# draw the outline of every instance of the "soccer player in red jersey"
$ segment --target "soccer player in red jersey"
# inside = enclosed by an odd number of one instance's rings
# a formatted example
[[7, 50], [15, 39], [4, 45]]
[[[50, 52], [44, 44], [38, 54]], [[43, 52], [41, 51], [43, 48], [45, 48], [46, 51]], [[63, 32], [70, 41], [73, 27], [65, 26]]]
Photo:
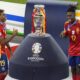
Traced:
[[4, 12], [5, 11], [0, 9], [0, 80], [4, 80], [8, 72], [8, 63], [7, 56], [5, 50], [5, 46], [7, 46], [10, 51], [11, 52], [12, 52], [10, 47], [8, 43], [17, 35], [17, 30], [15, 30], [13, 31], [13, 35], [9, 38], [6, 37], [6, 29], [5, 24], [6, 18]]
[[80, 21], [75, 18], [75, 12], [76, 6], [73, 6], [73, 5], [69, 7], [67, 11], [67, 15], [68, 21], [65, 22], [64, 27], [64, 31], [62, 31], [60, 35], [63, 39], [63, 37], [68, 37], [69, 39], [69, 44], [70, 42], [68, 51], [69, 57], [69, 63], [71, 67], [72, 76], [73, 80], [80, 80]]

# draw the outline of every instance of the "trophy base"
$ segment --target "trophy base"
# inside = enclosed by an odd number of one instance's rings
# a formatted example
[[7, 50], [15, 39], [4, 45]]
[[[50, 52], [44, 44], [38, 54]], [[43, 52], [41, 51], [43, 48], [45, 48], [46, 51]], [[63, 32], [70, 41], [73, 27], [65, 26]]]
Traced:
[[31, 33], [33, 34], [30, 34], [27, 36], [25, 38], [22, 42], [20, 46], [18, 48], [14, 53], [10, 61], [9, 66], [9, 75], [14, 78], [22, 80], [60, 80], [65, 78], [68, 77], [69, 73], [68, 65], [68, 61], [66, 56], [59, 46], [54, 39], [50, 34], [46, 34], [43, 36], [36, 36], [38, 35]]

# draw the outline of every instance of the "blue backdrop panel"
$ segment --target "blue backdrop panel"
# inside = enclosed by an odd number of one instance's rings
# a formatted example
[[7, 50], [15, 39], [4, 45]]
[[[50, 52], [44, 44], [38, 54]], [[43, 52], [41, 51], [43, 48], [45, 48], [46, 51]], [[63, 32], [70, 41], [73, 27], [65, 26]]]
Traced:
[[[61, 34], [59, 33], [63, 30], [64, 24], [64, 23], [66, 20], [66, 12], [68, 5], [54, 4], [50, 4], [46, 3], [45, 6], [46, 13], [47, 17], [47, 32], [51, 34], [56, 40], [65, 53], [67, 54], [68, 42], [68, 40], [66, 39], [61, 39], [59, 35]], [[32, 13], [34, 6], [33, 8], [34, 4], [38, 4], [36, 3], [27, 3], [26, 7], [25, 16], [25, 17], [24, 32], [25, 36], [29, 33], [31, 32], [32, 20]]]

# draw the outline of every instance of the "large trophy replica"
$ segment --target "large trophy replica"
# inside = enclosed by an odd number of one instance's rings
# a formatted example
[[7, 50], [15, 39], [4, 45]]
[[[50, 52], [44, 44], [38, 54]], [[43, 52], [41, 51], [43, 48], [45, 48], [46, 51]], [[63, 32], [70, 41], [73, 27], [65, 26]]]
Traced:
[[10, 61], [9, 66], [9, 75], [14, 78], [21, 80], [60, 80], [65, 78], [68, 77], [69, 73], [68, 66], [68, 62], [67, 58], [62, 50], [56, 42], [55, 40], [50, 34], [46, 33], [46, 16], [45, 12], [44, 5], [34, 5], [34, 7], [32, 15], [32, 29], [30, 34], [28, 34], [22, 42], [20, 46], [18, 48], [14, 53]]
[[34, 7], [32, 15], [32, 32], [39, 33], [40, 35], [46, 32], [46, 15], [44, 7], [44, 5], [34, 5]]

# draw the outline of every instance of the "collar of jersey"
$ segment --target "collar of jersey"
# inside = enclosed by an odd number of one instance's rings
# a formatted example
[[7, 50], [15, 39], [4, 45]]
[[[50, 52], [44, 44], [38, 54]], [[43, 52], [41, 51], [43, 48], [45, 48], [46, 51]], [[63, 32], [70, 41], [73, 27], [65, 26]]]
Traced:
[[70, 24], [69, 22], [68, 26], [68, 30], [69, 29], [78, 22], [76, 21], [78, 20], [74, 21], [74, 23]]

